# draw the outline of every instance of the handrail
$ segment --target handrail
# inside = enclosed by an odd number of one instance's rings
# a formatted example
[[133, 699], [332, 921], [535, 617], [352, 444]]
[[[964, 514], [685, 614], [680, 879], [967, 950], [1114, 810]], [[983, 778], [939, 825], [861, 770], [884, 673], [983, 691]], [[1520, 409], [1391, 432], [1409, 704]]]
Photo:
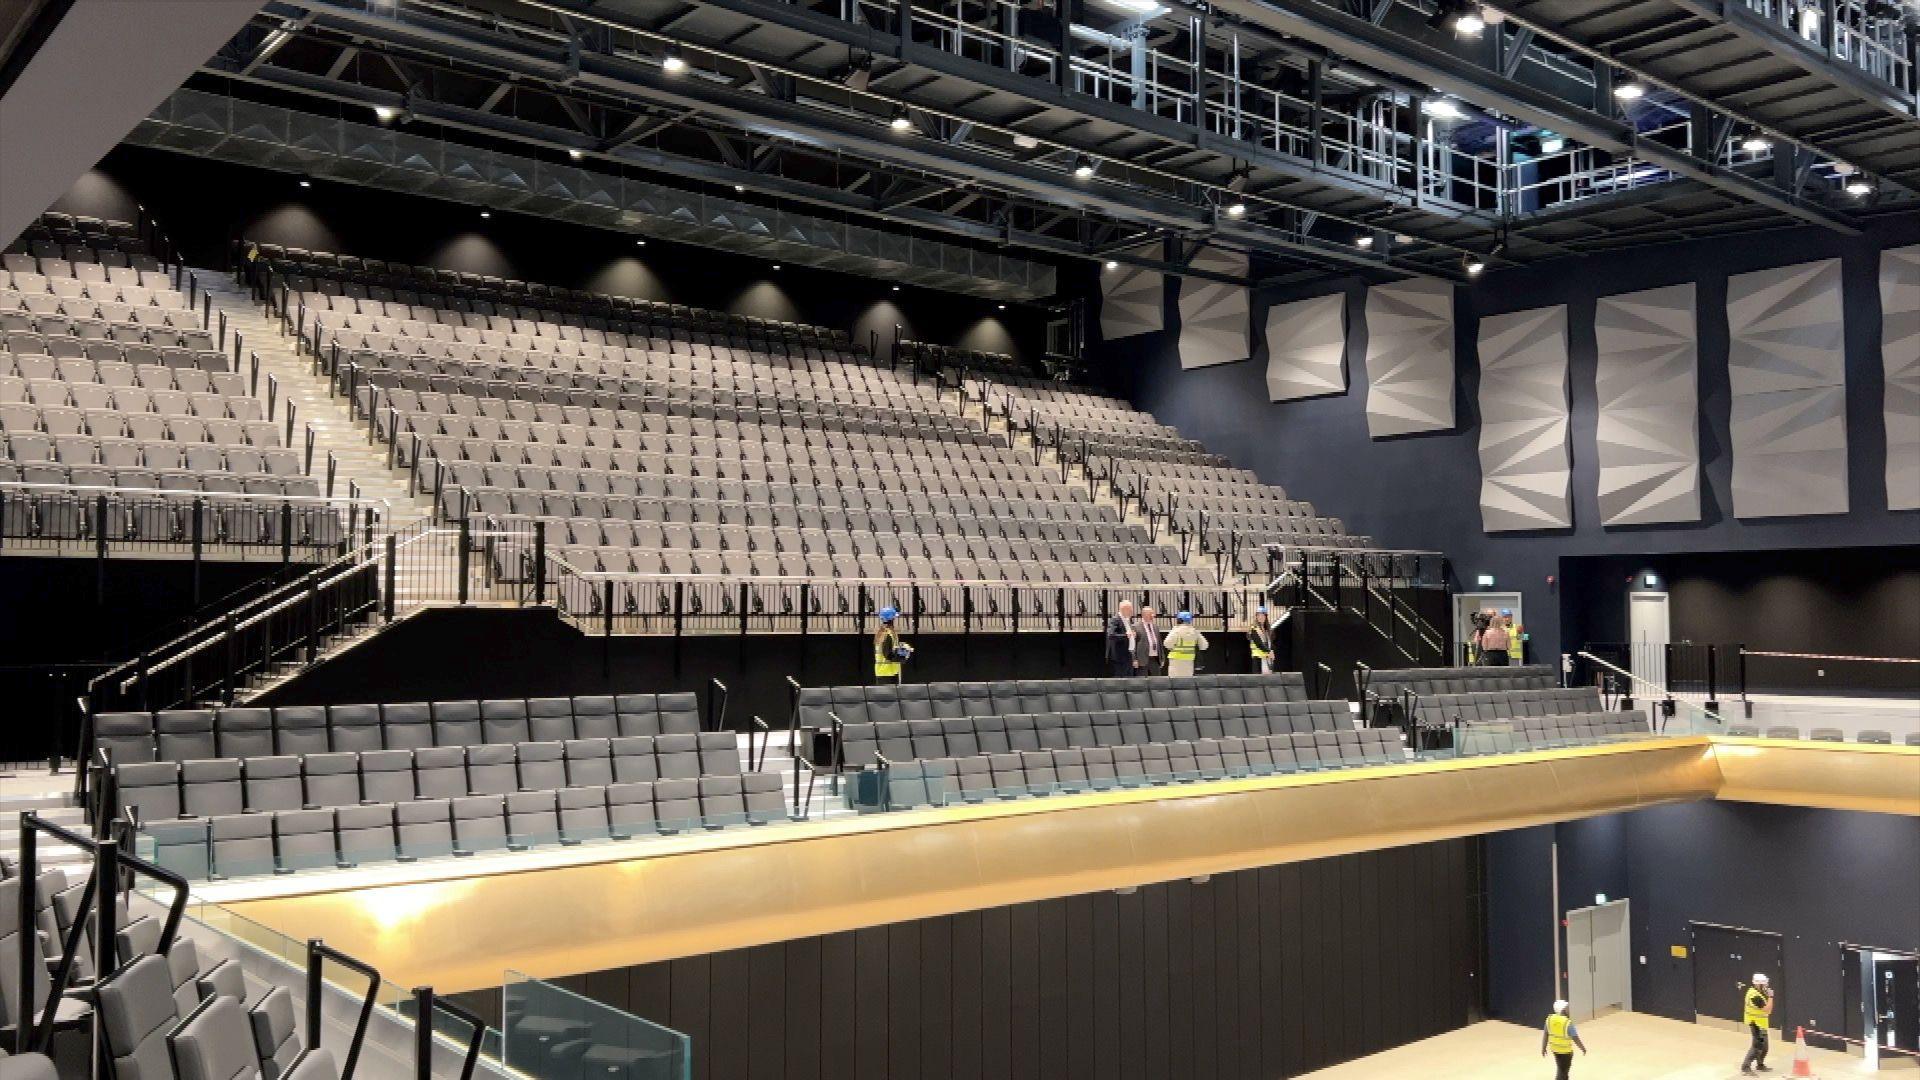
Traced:
[[[412, 991], [415, 1007], [416, 1043], [416, 1080], [433, 1080], [432, 1055], [434, 1033], [433, 1014], [435, 1009], [440, 1009], [473, 1028], [473, 1032], [465, 1053], [459, 1080], [470, 1080], [475, 1070], [487, 1027], [482, 1019], [465, 1008], [437, 997], [431, 987], [418, 987]], [[342, 1080], [351, 1080], [343, 1076]]]
[[47, 484], [19, 481], [0, 481], [0, 490], [23, 490], [96, 495], [123, 496], [129, 495], [160, 496], [181, 501], [197, 498], [223, 501], [316, 504], [324, 506], [355, 505], [384, 508], [390, 506], [389, 500], [362, 497], [224, 492], [95, 485]]
[[367, 963], [327, 945], [318, 938], [308, 940], [308, 957], [306, 991], [307, 1046], [309, 1050], [321, 1049], [323, 1032], [322, 983], [322, 964], [329, 960], [367, 978], [368, 984], [350, 1043], [341, 1067], [339, 1080], [352, 1080], [354, 1072], [377, 1001], [382, 978], [379, 972]]
[[1664, 688], [1584, 650], [1580, 650], [1574, 654], [1603, 669], [1625, 678], [1634, 686], [1647, 688], [1648, 693], [1644, 695], [1650, 700], [1656, 699], [1676, 702], [1680, 705], [1694, 710], [1715, 723], [1723, 725], [1727, 722], [1725, 718], [1715, 712], [1696, 705], [1690, 701], [1670, 695]]
[[1885, 657], [1754, 650], [1741, 647], [1738, 655], [1774, 658], [1815, 660], [1837, 662], [1853, 662], [1911, 664], [1920, 664], [1920, 658], [1906, 657]]

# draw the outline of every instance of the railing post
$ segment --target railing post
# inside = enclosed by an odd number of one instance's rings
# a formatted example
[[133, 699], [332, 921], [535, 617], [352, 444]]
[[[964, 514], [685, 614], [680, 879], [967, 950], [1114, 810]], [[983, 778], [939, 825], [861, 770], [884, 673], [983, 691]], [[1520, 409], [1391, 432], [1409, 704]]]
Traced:
[[307, 665], [313, 664], [317, 658], [317, 652], [319, 632], [319, 604], [318, 579], [316, 575], [309, 575], [308, 582], [306, 608], [306, 630], [304, 648]]
[[260, 365], [258, 353], [249, 353], [250, 368], [249, 389], [249, 395], [257, 397], [259, 390]]
[[1717, 645], [1707, 645], [1707, 699], [1704, 704], [1707, 711], [1718, 714], [1720, 705], [1718, 692]]
[[535, 605], [544, 605], [546, 592], [545, 565], [546, 532], [545, 519], [536, 519], [534, 523], [534, 562], [533, 571], [534, 601]]
[[203, 564], [204, 544], [204, 500], [196, 497], [190, 505], [191, 520], [189, 526], [192, 573], [192, 584], [191, 589], [193, 601], [196, 609], [200, 601], [201, 591], [201, 573]]
[[232, 704], [235, 696], [236, 668], [235, 643], [237, 634], [236, 615], [230, 611], [225, 618], [225, 627], [222, 632], [223, 672], [221, 686], [222, 700], [228, 705]]
[[457, 559], [458, 582], [457, 587], [458, 603], [463, 606], [467, 604], [469, 599], [469, 566], [470, 518], [464, 514], [459, 522], [457, 541], [458, 546]]
[[[294, 402], [289, 399], [286, 410], [284, 442], [290, 448], [294, 446], [293, 438], [296, 419], [297, 408]], [[308, 465], [308, 473], [311, 474], [310, 459]]]
[[[18, 953], [17, 987], [34, 987], [34, 965], [42, 962], [38, 948], [26, 948], [25, 943], [38, 941], [36, 884], [38, 873], [37, 832], [27, 824], [32, 812], [22, 811], [19, 815], [17, 827], [18, 858], [21, 871], [18, 876], [19, 925], [9, 929], [17, 935]], [[16, 1025], [15, 1054], [24, 1054], [32, 1050], [31, 1038], [37, 1022], [35, 993], [19, 993], [18, 1014], [13, 1019]]]
[[234, 333], [233, 352], [233, 357], [234, 369], [238, 372], [240, 365], [240, 359], [243, 351], [242, 336], [236, 328]]
[[416, 1026], [415, 1039], [415, 1080], [434, 1080], [433, 1063], [433, 1029], [434, 991], [429, 987], [418, 987], [413, 990]]
[[611, 668], [611, 643], [614, 625], [614, 581], [610, 578], [602, 580], [602, 656], [603, 678], [610, 678]]
[[384, 594], [383, 600], [385, 621], [391, 623], [395, 616], [395, 585], [396, 579], [397, 537], [390, 532], [385, 539]]
[[290, 502], [282, 502], [279, 507], [280, 525], [281, 556], [283, 565], [291, 563], [292, 547], [292, 507]]
[[272, 421], [277, 417], [278, 386], [277, 377], [270, 372], [267, 377], [267, 420]]

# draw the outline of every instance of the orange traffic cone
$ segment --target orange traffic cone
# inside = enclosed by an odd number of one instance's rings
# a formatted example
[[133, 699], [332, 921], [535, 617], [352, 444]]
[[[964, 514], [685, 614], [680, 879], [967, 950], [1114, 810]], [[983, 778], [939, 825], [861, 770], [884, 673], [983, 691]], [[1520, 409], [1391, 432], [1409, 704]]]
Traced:
[[1805, 1077], [1810, 1078], [1814, 1076], [1812, 1069], [1806, 1038], [1804, 1026], [1796, 1027], [1796, 1047], [1791, 1076], [1796, 1077]]

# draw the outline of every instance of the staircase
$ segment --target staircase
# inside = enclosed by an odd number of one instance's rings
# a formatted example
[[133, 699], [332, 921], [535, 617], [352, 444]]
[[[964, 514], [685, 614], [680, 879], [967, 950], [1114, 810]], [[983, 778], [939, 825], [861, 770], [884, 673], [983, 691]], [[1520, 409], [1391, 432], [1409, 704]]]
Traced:
[[369, 426], [354, 420], [345, 397], [334, 397], [328, 376], [314, 372], [314, 358], [298, 351], [299, 339], [283, 335], [281, 319], [255, 303], [247, 287], [235, 283], [231, 275], [208, 269], [193, 269], [211, 300], [216, 317], [225, 316], [228, 333], [241, 336], [242, 372], [251, 371], [251, 360], [258, 358], [258, 395], [274, 404], [274, 419], [283, 420], [285, 409], [294, 409], [294, 444], [301, 448], [306, 431], [313, 436], [313, 473], [325, 482], [329, 461], [334, 466], [333, 496], [346, 496], [350, 491], [360, 497], [387, 502], [390, 526], [397, 531], [431, 516], [432, 504], [428, 499], [408, 494], [406, 473], [387, 468], [387, 447], [369, 440]]

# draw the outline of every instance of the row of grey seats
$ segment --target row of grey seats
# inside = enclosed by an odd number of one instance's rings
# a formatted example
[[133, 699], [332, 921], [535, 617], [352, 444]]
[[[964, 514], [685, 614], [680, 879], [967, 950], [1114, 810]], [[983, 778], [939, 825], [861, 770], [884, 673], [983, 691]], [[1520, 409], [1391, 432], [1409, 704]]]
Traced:
[[1535, 717], [1574, 713], [1598, 713], [1604, 708], [1597, 686], [1567, 688], [1521, 689], [1426, 695], [1418, 698], [1416, 718], [1421, 725], [1435, 726], [1519, 717]]
[[1362, 676], [1361, 685], [1367, 696], [1390, 699], [1408, 691], [1422, 697], [1440, 694], [1455, 694], [1524, 689], [1546, 689], [1556, 687], [1558, 682], [1554, 668], [1547, 665], [1516, 665], [1504, 667], [1461, 667], [1377, 669]]
[[93, 746], [115, 764], [140, 761], [185, 761], [201, 759], [395, 750], [491, 743], [562, 742], [567, 740], [626, 736], [699, 733], [702, 725], [698, 700], [693, 691], [472, 701], [100, 713], [92, 718]]
[[1615, 736], [1645, 736], [1651, 732], [1644, 714], [1637, 711], [1623, 712], [1588, 711], [1555, 715], [1517, 717], [1509, 721], [1481, 720], [1468, 723], [1455, 731], [1456, 749], [1463, 754], [1503, 753], [1589, 742]]
[[[468, 489], [470, 511], [507, 526], [545, 520], [548, 542], [590, 546], [636, 546], [671, 549], [730, 550], [776, 554], [841, 553], [902, 559], [910, 557], [989, 559], [1006, 555], [1006, 542], [1150, 546], [1140, 526], [1001, 517], [959, 517], [949, 514], [913, 514], [902, 520], [884, 511], [877, 523], [868, 512], [756, 503], [706, 504], [627, 496], [588, 496], [483, 488]], [[1141, 561], [1171, 565], [1172, 549], [1160, 547], [1165, 556], [1142, 557]]]
[[1234, 737], [1243, 738], [1356, 730], [1345, 701], [1271, 701], [1263, 703], [960, 717], [844, 724], [841, 736], [841, 763], [854, 768], [885, 762], [1052, 749], [1150, 745]]
[[258, 757], [199, 759], [182, 762], [135, 762], [117, 765], [113, 773], [123, 814], [148, 825], [178, 819], [408, 801], [414, 799], [496, 794], [658, 779], [692, 779], [709, 775], [739, 775], [743, 769], [733, 733], [714, 733], [596, 738], [549, 742], [502, 743]]
[[787, 817], [781, 777], [773, 772], [618, 782], [561, 789], [416, 799], [411, 801], [233, 815], [156, 824], [150, 828], [156, 863], [193, 880], [249, 877], [311, 869], [511, 850], [776, 822]]
[[[1303, 675], [1292, 672], [1266, 674], [1224, 674], [1152, 678], [1089, 678], [979, 682], [937, 682], [800, 688], [795, 696], [795, 723], [818, 731], [842, 724], [943, 719], [959, 717], [1178, 708], [1308, 701]], [[1325, 703], [1345, 710], [1344, 700]]]
[[[1771, 725], [1764, 728], [1750, 724], [1732, 724], [1727, 727], [1726, 735], [1738, 737], [1764, 737], [1774, 739], [1802, 739], [1800, 727], [1792, 725]], [[1863, 729], [1856, 733], [1854, 741], [1868, 744], [1891, 745], [1896, 740], [1890, 731], [1879, 729]], [[1846, 742], [1845, 732], [1839, 728], [1827, 727], [1816, 727], [1811, 729], [1806, 737], [1811, 741], [1834, 742]], [[1905, 745], [1920, 746], [1920, 731], [1907, 732], [1901, 740]]]
[[[121, 410], [113, 407], [84, 409], [71, 406], [42, 406], [18, 402], [0, 405], [0, 429], [12, 436], [40, 434], [48, 436], [90, 436], [96, 439], [132, 439], [183, 444], [210, 443], [225, 446], [279, 447], [282, 425], [272, 421], [242, 420], [223, 415], [195, 415], [189, 406], [176, 413]], [[218, 398], [215, 403], [221, 408], [232, 399]], [[167, 396], [185, 397], [174, 390], [166, 392]]]
[[1188, 782], [1395, 763], [1406, 759], [1397, 731], [1388, 728], [1179, 741], [1166, 743], [1008, 752], [928, 761], [881, 771], [888, 804], [903, 807], [1085, 791], [1100, 791]]
[[[195, 537], [195, 504], [199, 504], [198, 533], [202, 544], [282, 546], [330, 547], [347, 539], [346, 513], [335, 507], [273, 500], [319, 495], [314, 478], [245, 477], [232, 474], [173, 473], [142, 477], [137, 470], [113, 470], [109, 478], [138, 489], [122, 492], [0, 487], [0, 537], [60, 542], [104, 540], [188, 543]], [[40, 470], [30, 465], [21, 471], [28, 485], [53, 484], [63, 477], [78, 485], [99, 486], [100, 479], [89, 474], [108, 470]], [[10, 479], [7, 466], [0, 464], [0, 480]], [[244, 499], [225, 497], [242, 494], [265, 497]], [[156, 479], [164, 491], [151, 490]]]
[[[83, 392], [78, 388], [94, 386], [111, 391], [142, 389], [150, 392], [177, 391], [191, 394], [211, 392], [231, 397], [250, 396], [244, 375], [223, 369], [209, 369], [171, 366], [160, 363], [158, 353], [149, 349], [139, 353], [141, 359], [127, 359], [127, 353], [137, 350], [112, 343], [90, 342], [83, 357], [55, 358], [43, 355], [18, 355], [0, 350], [0, 379], [24, 379], [30, 387], [41, 381], [63, 384], [68, 396]], [[195, 358], [221, 355], [195, 353]]]

